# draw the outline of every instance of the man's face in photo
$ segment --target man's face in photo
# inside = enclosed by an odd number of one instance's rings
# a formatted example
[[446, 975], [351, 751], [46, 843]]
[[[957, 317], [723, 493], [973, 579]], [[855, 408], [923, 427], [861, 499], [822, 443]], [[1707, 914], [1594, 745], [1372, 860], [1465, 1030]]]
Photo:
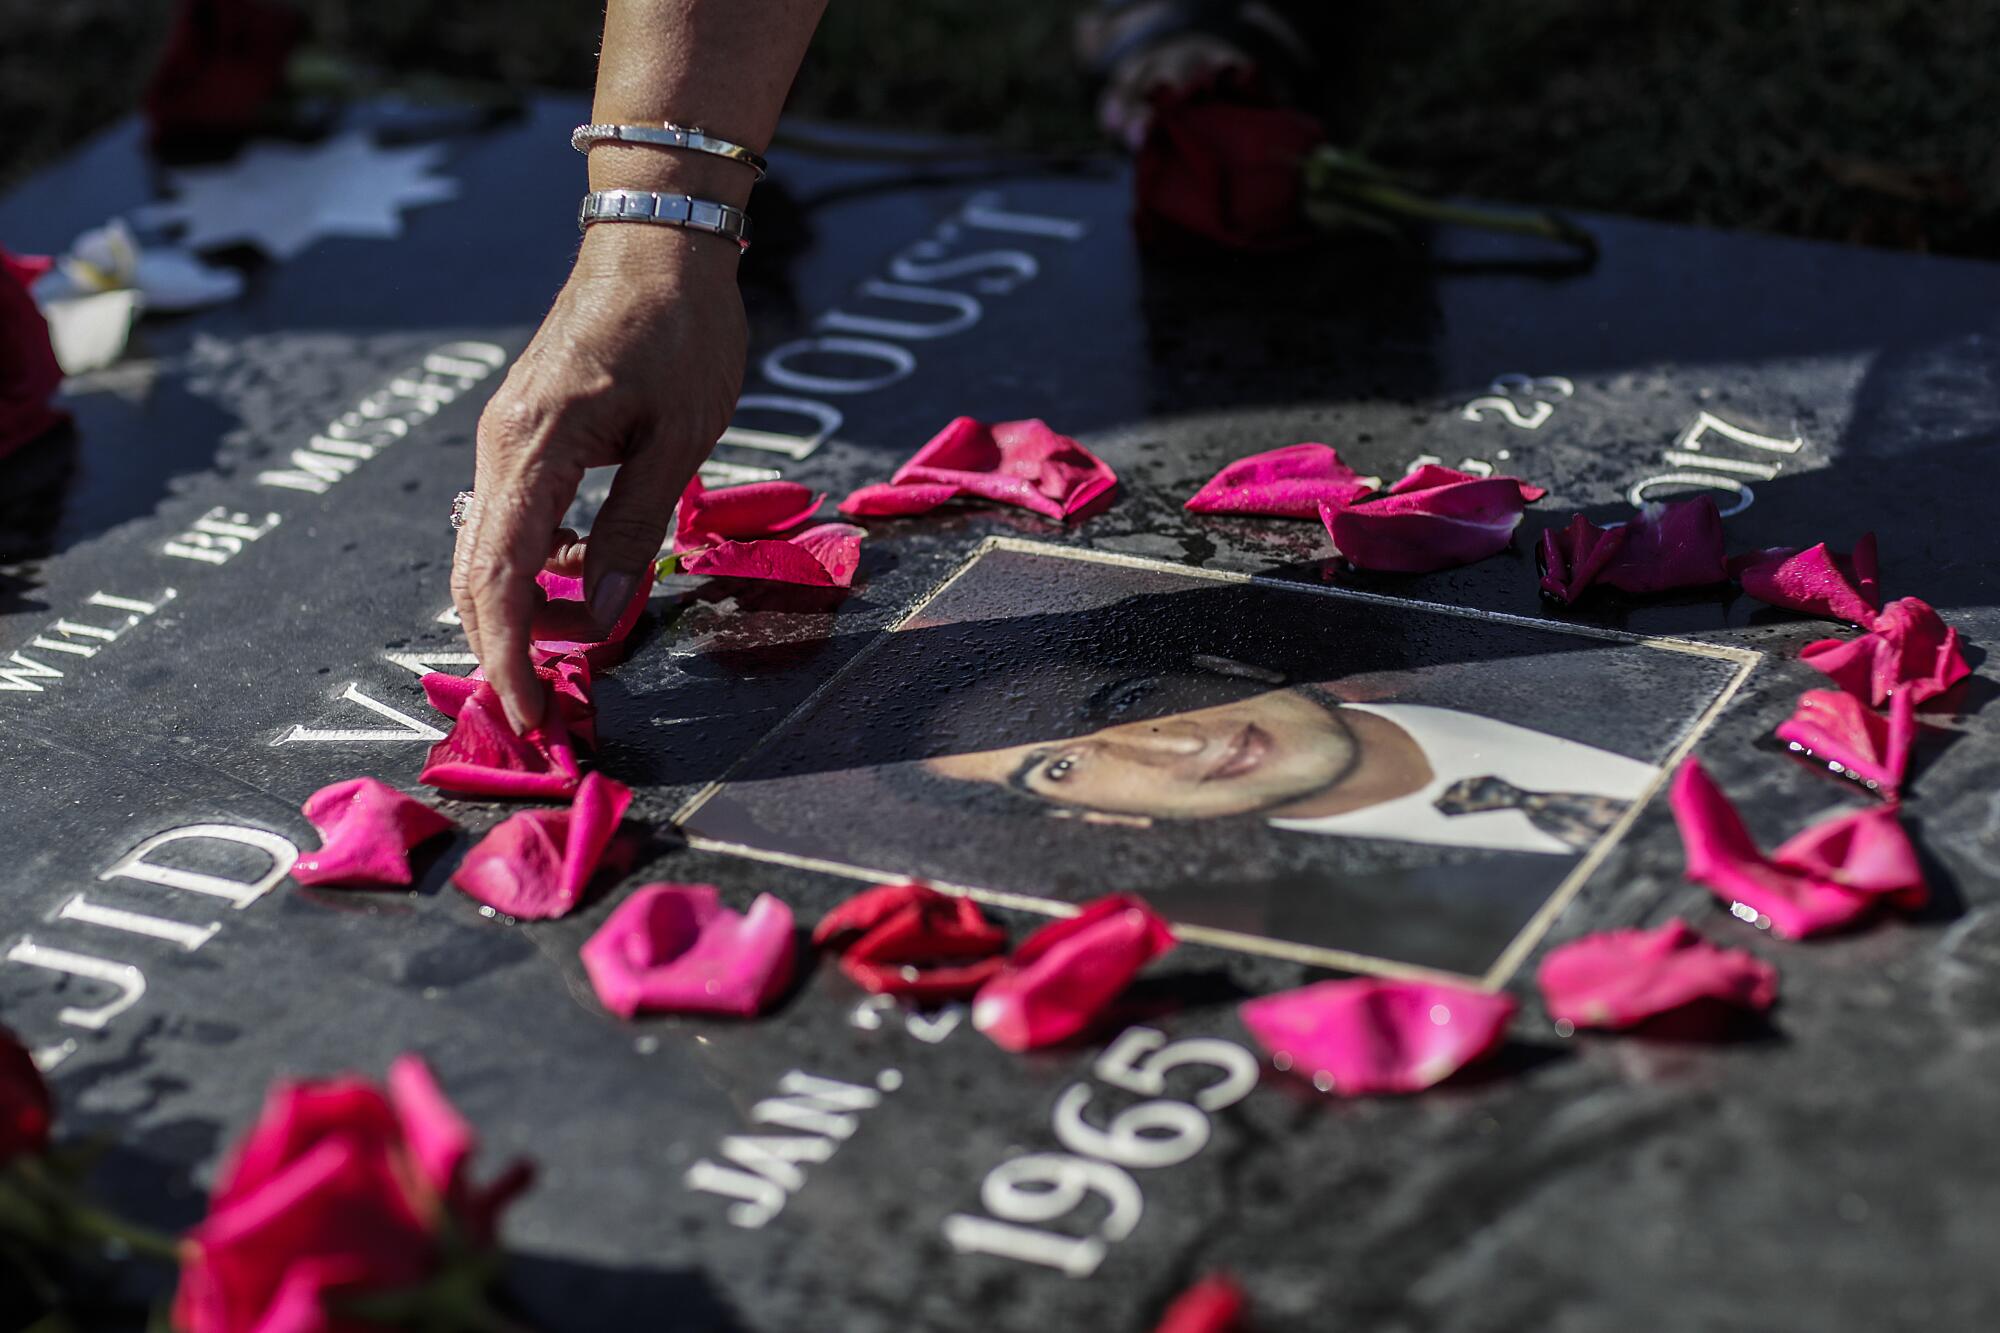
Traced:
[[1053, 803], [1108, 813], [1196, 820], [1246, 814], [1285, 805], [1334, 786], [1356, 766], [1360, 750], [1354, 733], [1334, 709], [1297, 690], [1269, 691], [1240, 701], [1107, 727], [1075, 739], [1019, 745], [931, 759], [925, 765], [942, 777], [1012, 786]]

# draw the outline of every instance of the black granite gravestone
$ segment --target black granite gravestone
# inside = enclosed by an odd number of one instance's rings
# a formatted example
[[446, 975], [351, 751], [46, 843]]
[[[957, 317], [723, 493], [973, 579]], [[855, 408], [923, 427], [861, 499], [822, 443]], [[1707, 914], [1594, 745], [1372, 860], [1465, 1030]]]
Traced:
[[[715, 457], [717, 482], [779, 473], [836, 493], [882, 477], [952, 416], [1044, 417], [1118, 469], [1118, 503], [1081, 525], [974, 509], [880, 526], [850, 594], [677, 579], [656, 593], [635, 655], [598, 685], [603, 769], [629, 783], [656, 844], [634, 873], [563, 922], [498, 924], [444, 882], [494, 807], [446, 802], [464, 830], [407, 895], [307, 891], [284, 879], [313, 789], [364, 773], [407, 786], [442, 726], [417, 678], [472, 664], [449, 614], [450, 498], [469, 478], [476, 413], [564, 275], [581, 170], [565, 139], [584, 104], [551, 98], [514, 126], [452, 141], [442, 172], [497, 208], [419, 207], [398, 239], [333, 238], [254, 272], [243, 302], [143, 328], [126, 364], [72, 385], [76, 430], [4, 465], [9, 565], [0, 569], [1, 1015], [50, 1067], [69, 1133], [109, 1132], [123, 1145], [101, 1174], [126, 1207], [164, 1226], [198, 1218], [204, 1183], [275, 1075], [381, 1069], [401, 1050], [423, 1051], [496, 1156], [534, 1155], [544, 1175], [508, 1226], [520, 1300], [546, 1328], [1141, 1329], [1198, 1273], [1234, 1271], [1272, 1329], [1988, 1328], [2000, 1317], [1993, 1054], [2000, 1031], [2000, 739], [1982, 678], [1924, 732], [1908, 803], [1941, 901], [1922, 917], [1807, 946], [1763, 939], [1682, 882], [1679, 841], [1655, 798], [1556, 877], [1374, 843], [1373, 860], [1218, 896], [1219, 874], [1177, 882], [1140, 854], [1088, 862], [1059, 838], [961, 861], [815, 798], [754, 795], [761, 781], [837, 772], [859, 742], [804, 726], [887, 658], [921, 687], [923, 612], [977, 628], [1045, 617], [993, 651], [1077, 653], [1107, 598], [1227, 589], [1326, 609], [1396, 650], [1326, 663], [1657, 767], [1692, 745], [1767, 841], [1859, 794], [1780, 755], [1765, 738], [1816, 677], [1795, 654], [1826, 627], [1716, 591], [1554, 612], [1536, 596], [1536, 525], [1693, 488], [1717, 495], [1735, 549], [1881, 535], [1885, 589], [1929, 599], [1975, 645], [2000, 638], [1985, 491], [2000, 430], [2000, 268], [1596, 219], [1602, 262], [1569, 272], [1504, 240], [1448, 234], [1414, 258], [1335, 254], [1284, 264], [1152, 267], [1133, 253], [1122, 174], [1028, 175], [779, 157], [773, 253], [745, 273], [755, 338], [742, 412]], [[708, 880], [736, 906], [769, 889], [810, 921], [856, 886], [825, 864], [934, 875], [1035, 900], [1152, 890], [1193, 931], [1090, 1042], [1023, 1059], [994, 1049], [953, 1010], [906, 1014], [819, 968], [764, 1021], [614, 1020], [594, 1003], [575, 950], [632, 883]], [[1510, 981], [1528, 1005], [1498, 1066], [1411, 1101], [1336, 1102], [1253, 1064], [1232, 1001], [1301, 982], [1342, 950]], [[1185, 515], [1178, 502], [1230, 458], [1306, 438], [1334, 443], [1357, 468], [1393, 476], [1422, 457], [1521, 474], [1551, 489], [1510, 553], [1436, 576], [1363, 576], [1330, 561], [1317, 524]], [[1555, 1037], [1524, 980], [1548, 942], [1678, 914], [1779, 964], [1785, 1001], [1764, 1037], [1711, 1048]], [[41, 250], [150, 197], [149, 169], [128, 126], [0, 202], [0, 241]], [[1082, 1154], [1071, 1113], [1102, 1126], [1162, 1059], [1203, 1126], [1126, 1167]], [[1351, 917], [1296, 897], [1351, 889]], [[1044, 917], [996, 908], [1018, 934]]]

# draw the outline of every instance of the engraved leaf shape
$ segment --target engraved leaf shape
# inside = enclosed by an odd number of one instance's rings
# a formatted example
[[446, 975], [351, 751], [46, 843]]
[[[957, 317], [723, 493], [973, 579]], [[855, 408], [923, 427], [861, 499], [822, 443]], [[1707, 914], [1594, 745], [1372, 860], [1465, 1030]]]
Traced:
[[817, 946], [838, 948], [842, 972], [871, 993], [894, 995], [927, 1005], [969, 997], [1003, 968], [1006, 930], [986, 920], [976, 903], [914, 882], [873, 887], [849, 898], [829, 912], [814, 930], [813, 941]]
[[1730, 569], [1747, 595], [1768, 604], [1872, 628], [1880, 608], [1876, 538], [1872, 532], [1862, 535], [1848, 555], [1833, 552], [1824, 541], [1806, 549], [1778, 547], [1731, 558]]
[[1325, 444], [1306, 442], [1261, 452], [1229, 463], [1187, 500], [1183, 508], [1196, 513], [1233, 513], [1309, 519], [1317, 517], [1321, 503], [1338, 505], [1352, 502], [1380, 488], [1380, 478], [1362, 476], [1346, 465], [1335, 449]]
[[1167, 924], [1136, 896], [1112, 895], [1093, 900], [1072, 917], [1056, 920], [1029, 935], [997, 974], [977, 990], [972, 1009], [973, 1025], [1003, 1049], [1019, 1051], [1050, 1045], [1081, 1033], [1118, 997], [1143, 966], [1175, 946]]
[[322, 847], [299, 856], [290, 873], [299, 884], [407, 886], [413, 878], [408, 855], [413, 847], [454, 827], [451, 820], [435, 809], [375, 779], [364, 777], [326, 786], [307, 799], [301, 811], [321, 834]]
[[1307, 1077], [1319, 1091], [1344, 1096], [1418, 1092], [1430, 1087], [1498, 1049], [1517, 1006], [1510, 996], [1440, 983], [1366, 978], [1328, 981], [1247, 1001], [1239, 1007], [1239, 1018], [1279, 1068]]
[[522, 810], [495, 827], [467, 854], [451, 881], [469, 896], [503, 914], [520, 919], [542, 919], [563, 916], [576, 906], [611, 842], [632, 796], [629, 787], [595, 772], [582, 780], [568, 809]]
[[642, 886], [627, 897], [583, 946], [580, 956], [601, 1003], [622, 1017], [658, 1012], [708, 1012], [750, 1017], [762, 1012], [781, 993], [792, 975], [795, 946], [794, 918], [788, 906], [768, 893], [759, 895], [743, 915], [723, 906], [714, 885], [657, 883]]
[[1699, 762], [1690, 757], [1675, 774], [1669, 800], [1685, 846], [1687, 879], [1706, 885], [1734, 915], [1786, 938], [1803, 938], [1851, 925], [1873, 910], [1878, 898], [1811, 869], [1777, 864], [1760, 851], [1735, 808]]
[[1913, 703], [1921, 704], [1939, 695], [1971, 674], [1963, 654], [1957, 629], [1947, 626], [1929, 604], [1912, 596], [1892, 602], [1878, 614], [1870, 631], [1850, 640], [1827, 639], [1807, 645], [1800, 653], [1801, 660], [1830, 677], [1839, 687], [1879, 708], [1898, 690], [1907, 690]]
[[1767, 1010], [1776, 999], [1778, 978], [1775, 968], [1747, 952], [1714, 946], [1677, 917], [1656, 930], [1620, 930], [1588, 935], [1551, 951], [1539, 969], [1538, 980], [1550, 1018], [1582, 1028], [1622, 1029], [1699, 1004], [1718, 1004], [1751, 1011]]
[[1118, 479], [1110, 467], [1075, 440], [1059, 434], [1038, 418], [989, 424], [962, 415], [949, 423], [883, 484], [860, 487], [840, 503], [840, 512], [853, 516], [884, 517], [924, 513], [958, 497], [972, 497], [1022, 507], [1056, 520], [1085, 517], [1107, 503]]
[[518, 735], [504, 714], [492, 685], [482, 681], [461, 706], [450, 732], [431, 747], [418, 780], [425, 784], [461, 794], [522, 799], [561, 799], [577, 792], [580, 774], [561, 707], [545, 709], [540, 724]]
[[1838, 690], [1808, 690], [1801, 695], [1793, 715], [1775, 729], [1775, 735], [1800, 755], [1885, 796], [1895, 798], [1905, 777], [1916, 729], [1912, 691], [1904, 687], [1893, 694], [1886, 720], [1854, 695]]
[[1358, 568], [1380, 572], [1425, 573], [1472, 563], [1505, 549], [1523, 516], [1525, 504], [1540, 498], [1547, 492], [1518, 478], [1503, 476], [1481, 477], [1429, 463], [1397, 481], [1388, 491], [1348, 504], [1321, 503], [1318, 510], [1337, 552]]

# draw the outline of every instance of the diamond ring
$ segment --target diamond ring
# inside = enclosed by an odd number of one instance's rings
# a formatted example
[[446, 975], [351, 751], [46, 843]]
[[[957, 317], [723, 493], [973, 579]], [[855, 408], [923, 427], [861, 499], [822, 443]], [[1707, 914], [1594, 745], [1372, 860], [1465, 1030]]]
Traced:
[[455, 531], [461, 529], [468, 520], [472, 503], [475, 497], [472, 491], [462, 491], [457, 493], [452, 502], [450, 514], [451, 527]]

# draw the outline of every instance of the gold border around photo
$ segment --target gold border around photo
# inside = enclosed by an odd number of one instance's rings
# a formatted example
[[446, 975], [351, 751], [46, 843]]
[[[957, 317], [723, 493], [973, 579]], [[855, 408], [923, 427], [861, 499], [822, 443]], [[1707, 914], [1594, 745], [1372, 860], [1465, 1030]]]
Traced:
[[[1253, 584], [1291, 592], [1402, 607], [1733, 662], [1738, 669], [1692, 723], [1660, 765], [1660, 776], [1564, 877], [1482, 976], [1460, 974], [1347, 951], [1191, 924], [1171, 923], [1175, 936], [1188, 941], [1348, 972], [1497, 989], [1508, 982], [1570, 901], [1620, 841], [1765, 656], [1755, 650], [1579, 625], [1342, 588], [1327, 588], [1239, 572], [1201, 569], [1143, 557], [998, 536], [987, 538], [945, 578], [746, 751], [723, 775], [700, 790], [672, 817], [692, 847], [875, 883], [895, 882], [908, 876], [894, 869], [865, 867], [761, 849], [687, 833], [684, 823], [799, 720], [862, 669], [887, 635], [904, 629], [989, 553], [998, 550], [1124, 566], [1226, 583]], [[998, 907], [1025, 910], [1056, 917], [1075, 915], [1076, 903], [928, 879], [935, 888]]]

